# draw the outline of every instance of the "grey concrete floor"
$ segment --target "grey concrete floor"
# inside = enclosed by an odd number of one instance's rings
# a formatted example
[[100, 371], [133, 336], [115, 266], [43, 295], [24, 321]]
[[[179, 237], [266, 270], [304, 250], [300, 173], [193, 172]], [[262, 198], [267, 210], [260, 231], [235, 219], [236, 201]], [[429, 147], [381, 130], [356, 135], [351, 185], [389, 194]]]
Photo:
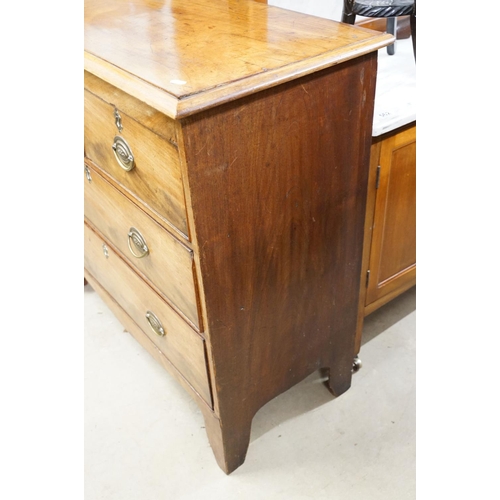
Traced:
[[314, 374], [262, 408], [254, 418], [250, 446], [245, 463], [228, 477], [217, 466], [205, 433], [203, 418], [197, 406], [170, 375], [159, 366], [121, 326], [88, 284], [84, 291], [85, 322], [85, 500], [234, 499], [312, 499], [404, 500], [415, 498], [415, 372], [416, 288], [412, 289], [366, 318], [361, 358], [364, 366], [354, 377], [351, 389], [335, 400], [323, 385], [319, 374]]

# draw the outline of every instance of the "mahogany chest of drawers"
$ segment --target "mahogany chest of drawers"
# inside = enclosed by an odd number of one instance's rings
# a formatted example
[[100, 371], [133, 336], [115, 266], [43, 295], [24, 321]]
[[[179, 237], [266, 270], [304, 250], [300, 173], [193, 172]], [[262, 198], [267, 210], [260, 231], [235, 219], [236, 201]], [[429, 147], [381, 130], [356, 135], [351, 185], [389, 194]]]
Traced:
[[85, 0], [85, 209], [85, 277], [135, 338], [182, 384], [202, 409], [210, 442], [220, 467], [228, 474], [244, 462], [253, 417], [260, 407], [319, 368], [329, 371], [329, 388], [337, 396], [349, 388], [354, 347], [376, 67], [376, 50], [392, 40], [391, 36], [246, 1], [207, 1]]

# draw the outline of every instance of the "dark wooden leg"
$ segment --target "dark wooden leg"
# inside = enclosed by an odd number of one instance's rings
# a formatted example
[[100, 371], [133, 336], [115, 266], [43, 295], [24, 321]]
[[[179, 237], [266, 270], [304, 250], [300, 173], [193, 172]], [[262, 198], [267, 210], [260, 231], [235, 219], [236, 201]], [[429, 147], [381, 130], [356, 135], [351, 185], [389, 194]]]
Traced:
[[345, 23], [349, 24], [354, 25], [355, 21], [356, 15], [352, 13], [350, 14], [343, 12], [342, 15], [342, 22]]
[[348, 354], [342, 357], [342, 359], [338, 359], [332, 362], [331, 367], [327, 367], [328, 379], [326, 383], [327, 387], [333, 395], [338, 397], [349, 389], [351, 385], [352, 372], [353, 368], [353, 356]]
[[412, 38], [413, 49], [415, 61], [416, 61], [416, 1], [415, 4], [413, 12], [410, 17], [411, 36]]
[[343, 4], [342, 17], [341, 19], [343, 23], [345, 23], [353, 25], [355, 22], [356, 15], [352, 11], [352, 5], [353, 0], [344, 0]]
[[217, 418], [213, 412], [208, 408], [202, 410], [204, 416], [207, 435], [217, 462], [220, 467], [226, 474], [230, 474], [240, 466], [245, 460], [250, 440], [252, 418], [238, 416], [237, 421], [233, 420], [230, 423], [227, 419], [223, 421]]
[[84, 278], [84, 286], [88, 284], [87, 280]]
[[[387, 32], [395, 36], [396, 36], [397, 30], [397, 18], [393, 17], [389, 17], [391, 18], [387, 18]], [[394, 43], [387, 46], [387, 52], [390, 56], [395, 54], [395, 43]]]

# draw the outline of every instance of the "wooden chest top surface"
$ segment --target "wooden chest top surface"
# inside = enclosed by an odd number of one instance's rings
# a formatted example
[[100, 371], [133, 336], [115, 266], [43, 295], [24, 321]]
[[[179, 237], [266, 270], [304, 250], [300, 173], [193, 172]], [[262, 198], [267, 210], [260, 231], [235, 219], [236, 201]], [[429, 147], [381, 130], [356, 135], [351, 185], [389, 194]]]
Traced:
[[129, 0], [125, 2], [117, 0], [85, 0], [85, 65], [87, 69], [110, 83], [141, 98], [147, 97], [146, 102], [173, 118], [181, 117], [353, 58], [387, 45], [393, 36], [248, 1], [180, 0]]

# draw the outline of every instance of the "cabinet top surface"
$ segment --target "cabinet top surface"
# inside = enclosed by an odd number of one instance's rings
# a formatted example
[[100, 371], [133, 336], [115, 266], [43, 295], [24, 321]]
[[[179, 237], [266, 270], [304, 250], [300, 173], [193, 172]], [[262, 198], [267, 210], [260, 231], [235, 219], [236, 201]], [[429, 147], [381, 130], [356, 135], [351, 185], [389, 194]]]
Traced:
[[149, 103], [175, 118], [263, 89], [376, 50], [391, 42], [392, 36], [246, 0], [93, 0], [85, 0], [85, 68], [91, 72], [126, 91], [135, 90], [139, 99], [147, 94]]

